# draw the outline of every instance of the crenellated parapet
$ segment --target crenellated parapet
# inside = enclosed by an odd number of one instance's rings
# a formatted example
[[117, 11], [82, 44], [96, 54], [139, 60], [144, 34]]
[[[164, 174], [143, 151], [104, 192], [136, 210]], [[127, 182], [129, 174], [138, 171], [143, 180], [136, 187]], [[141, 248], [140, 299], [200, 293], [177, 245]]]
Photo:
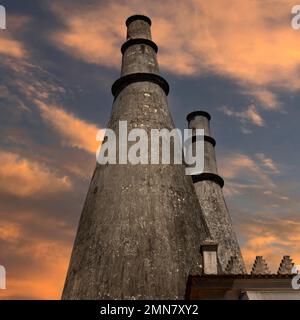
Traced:
[[265, 260], [262, 256], [257, 256], [255, 259], [252, 269], [251, 274], [256, 275], [266, 274], [270, 274], [271, 273], [267, 264]]
[[279, 274], [292, 274], [292, 270], [294, 266], [294, 264], [290, 256], [286, 255], [285, 257], [284, 255], [279, 266], [278, 273]]

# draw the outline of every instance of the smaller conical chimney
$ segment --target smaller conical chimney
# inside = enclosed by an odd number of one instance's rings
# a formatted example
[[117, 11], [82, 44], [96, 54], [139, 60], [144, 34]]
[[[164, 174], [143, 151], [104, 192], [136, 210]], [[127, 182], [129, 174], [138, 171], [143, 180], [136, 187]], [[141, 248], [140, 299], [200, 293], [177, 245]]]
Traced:
[[[192, 176], [194, 185], [202, 211], [203, 217], [209, 229], [212, 240], [218, 243], [218, 260], [224, 273], [228, 273], [228, 264], [233, 257], [235, 257], [235, 267], [231, 270], [239, 270], [238, 273], [244, 273], [246, 272], [244, 263], [233, 227], [231, 219], [225, 201], [222, 190], [224, 181], [218, 173], [215, 152], [216, 140], [211, 136], [210, 129], [210, 122], [211, 118], [210, 114], [204, 111], [195, 111], [187, 115], [188, 128], [196, 131], [196, 129], [204, 129], [204, 172], [195, 172]], [[193, 138], [193, 143], [197, 140]]]

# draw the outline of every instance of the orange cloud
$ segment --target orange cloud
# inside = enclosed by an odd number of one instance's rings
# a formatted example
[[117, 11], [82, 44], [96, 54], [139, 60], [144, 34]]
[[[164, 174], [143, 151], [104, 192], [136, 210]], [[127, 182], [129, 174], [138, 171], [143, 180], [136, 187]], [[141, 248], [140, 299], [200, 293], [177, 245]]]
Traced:
[[0, 292], [0, 299], [21, 299], [25, 298], [34, 299], [60, 299], [68, 266], [71, 249], [71, 245], [68, 243], [62, 243], [57, 241], [38, 239], [30, 239], [29, 243], [23, 239], [23, 245], [21, 241], [13, 247], [9, 247], [15, 257], [19, 259], [26, 259], [30, 264], [24, 267], [18, 266], [17, 270], [12, 270], [7, 267], [7, 289]]
[[15, 275], [14, 277], [10, 277], [8, 272], [7, 285], [7, 289], [5, 295], [9, 297], [29, 297], [37, 299], [60, 299], [68, 266], [71, 247], [72, 246], [53, 241], [41, 241], [41, 240], [20, 249], [21, 250], [15, 249], [15, 254], [21, 256], [28, 257], [37, 262], [38, 269], [33, 268], [29, 270], [25, 270], [19, 269], [19, 275]]
[[99, 143], [96, 139], [96, 135], [99, 130], [96, 125], [87, 122], [78, 118], [72, 114], [65, 111], [61, 108], [57, 106], [53, 105], [47, 105], [43, 102], [39, 100], [35, 100], [36, 105], [37, 105], [41, 112], [42, 118], [56, 130], [62, 137], [65, 144], [69, 146], [82, 149], [95, 154], [98, 147]]
[[15, 38], [14, 35], [15, 32], [20, 32], [21, 29], [25, 27], [30, 20], [30, 18], [26, 16], [16, 15], [10, 15], [7, 24], [7, 30], [1, 30], [0, 45], [0, 54], [15, 58], [24, 58], [28, 56], [28, 53], [24, 47], [23, 43]]
[[252, 88], [254, 89], [245, 90], [244, 93], [245, 94], [254, 96], [262, 105], [265, 108], [271, 110], [277, 110], [281, 108], [281, 104], [278, 99], [276, 95], [269, 90], [261, 88]]
[[279, 170], [277, 166], [272, 159], [268, 158], [262, 153], [258, 153], [257, 155], [256, 153], [257, 158], [260, 160], [264, 167], [268, 168], [270, 170], [275, 173], [279, 173]]
[[222, 158], [219, 164], [220, 170], [221, 175], [226, 179], [230, 180], [239, 177], [247, 178], [253, 182], [258, 183], [256, 184], [274, 186], [272, 181], [268, 174], [255, 160], [248, 156], [244, 154], [240, 153], [233, 153]]
[[23, 197], [30, 196], [36, 194], [44, 194], [61, 191], [69, 190], [71, 187], [71, 183], [68, 177], [59, 177], [48, 168], [37, 162], [22, 158], [22, 156], [18, 154], [10, 152], [0, 151], [0, 161], [1, 165], [0, 170], [0, 191]]
[[243, 124], [248, 122], [253, 124], [257, 126], [264, 126], [265, 124], [264, 120], [263, 119], [254, 105], [249, 105], [246, 110], [238, 112], [226, 106], [221, 107], [220, 110], [221, 111], [228, 116], [233, 117], [234, 117], [240, 120]]
[[0, 222], [0, 240], [3, 240], [9, 242], [14, 242], [19, 239], [20, 233], [20, 227], [18, 224], [10, 222], [5, 222], [7, 223]]
[[194, 0], [189, 2], [183, 1], [174, 2], [170, 0], [162, 3], [153, 5], [153, 1], [135, 1], [119, 1], [87, 7], [71, 7], [64, 4], [52, 5], [52, 10], [66, 23], [66, 28], [52, 35], [52, 39], [59, 47], [72, 55], [89, 63], [95, 63], [119, 69], [120, 59], [119, 48], [125, 37], [125, 27], [123, 23], [126, 17], [138, 11], [150, 16], [153, 21], [153, 38], [160, 45], [159, 59], [161, 66], [168, 71], [184, 75], [195, 75], [205, 72], [212, 72], [239, 80], [242, 85], [249, 87], [257, 98], [269, 108], [277, 108], [278, 102], [272, 92], [272, 88], [279, 87], [289, 90], [300, 90], [300, 79], [297, 71], [300, 65], [300, 52], [299, 33], [290, 27], [291, 9], [294, 4], [292, 0], [276, 1], [255, 1], [221, 0], [204, 1]]
[[252, 200], [256, 201], [259, 196], [263, 193], [269, 196], [269, 199], [273, 201], [272, 205], [275, 205], [274, 201], [288, 200], [289, 198], [282, 194], [282, 191], [278, 190], [278, 186], [274, 183], [273, 179], [274, 175], [280, 174], [279, 165], [277, 164], [270, 158], [261, 153], [257, 154], [255, 158], [241, 153], [232, 153], [222, 157], [218, 163], [219, 165], [219, 172], [226, 182], [224, 188], [224, 192], [226, 196], [231, 197], [238, 195], [241, 196], [241, 194], [250, 196]]
[[[120, 43], [125, 37], [125, 32], [118, 20], [120, 16], [124, 14], [124, 11], [129, 13], [130, 9], [115, 3], [110, 3], [106, 5], [100, 4], [95, 8], [90, 7], [89, 9], [80, 8], [79, 10], [74, 6], [69, 7], [68, 4], [56, 4], [51, 4], [52, 10], [59, 16], [65, 20], [67, 27], [67, 31], [58, 31], [58, 33], [52, 35], [52, 39], [59, 47], [72, 55], [90, 63], [94, 63], [104, 65], [109, 67], [114, 66], [117, 68], [120, 61], [120, 55], [117, 54], [116, 48], [120, 47]], [[69, 10], [72, 10], [74, 14], [68, 15]], [[84, 10], [84, 14], [80, 14], [80, 10]], [[63, 18], [67, 13], [67, 20]], [[109, 12], [105, 11], [109, 6]]]
[[16, 58], [23, 58], [27, 55], [22, 43], [9, 37], [1, 37], [0, 40], [0, 54], [2, 54], [10, 56]]
[[259, 220], [243, 225], [240, 229], [241, 234], [245, 236], [247, 240], [242, 247], [242, 251], [244, 259], [247, 265], [248, 271], [251, 271], [254, 260], [257, 255], [262, 255], [266, 260], [272, 272], [276, 273], [278, 269], [281, 260], [284, 255], [289, 255], [292, 257], [295, 264], [300, 264], [300, 254], [297, 245], [300, 239], [300, 223], [292, 220], [278, 219], [266, 220], [268, 221]]
[[[0, 224], [0, 238], [1, 264], [6, 267], [7, 275], [7, 290], [0, 290], [0, 299], [60, 299], [70, 257], [72, 246], [72, 240], [74, 236], [74, 230], [70, 230], [64, 221], [45, 216], [42, 212], [17, 210], [11, 214], [1, 212], [2, 218]], [[59, 232], [59, 236], [54, 237], [52, 236]], [[46, 230], [45, 234], [40, 230]]]

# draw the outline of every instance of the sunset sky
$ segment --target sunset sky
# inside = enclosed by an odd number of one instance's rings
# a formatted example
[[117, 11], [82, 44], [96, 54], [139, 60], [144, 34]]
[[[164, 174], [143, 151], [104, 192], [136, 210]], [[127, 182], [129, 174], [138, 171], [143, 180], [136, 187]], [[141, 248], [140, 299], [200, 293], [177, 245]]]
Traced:
[[169, 106], [176, 126], [182, 129], [186, 127], [186, 114], [194, 110], [206, 110], [212, 115], [211, 130], [217, 142], [216, 149], [219, 172], [225, 181], [224, 191], [249, 273], [256, 255], [264, 255], [272, 271], [276, 272], [283, 255], [291, 255], [295, 263], [300, 264], [300, 171], [299, 167], [300, 111], [299, 105], [300, 91], [300, 30], [291, 29], [291, 9], [298, 1], [280, 0], [166, 0], [162, 1], [40, 0], [0, 0], [7, 10], [7, 30], [0, 30], [0, 263], [7, 269], [7, 290], [0, 290], [0, 298], [22, 299], [59, 299], [65, 278], [78, 221], [95, 164], [96, 134], [98, 129], [105, 128], [112, 106], [111, 84], [119, 77], [121, 60], [120, 48], [126, 37], [125, 19], [136, 12], [148, 15], [152, 21], [152, 37], [159, 47], [158, 58], [161, 74], [170, 83]]

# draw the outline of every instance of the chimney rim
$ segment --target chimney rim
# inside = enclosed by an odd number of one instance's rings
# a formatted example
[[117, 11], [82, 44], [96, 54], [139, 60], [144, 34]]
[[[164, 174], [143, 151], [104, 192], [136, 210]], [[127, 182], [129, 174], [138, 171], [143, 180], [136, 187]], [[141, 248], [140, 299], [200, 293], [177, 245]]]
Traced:
[[207, 239], [207, 240], [200, 242], [200, 252], [203, 253], [205, 251], [210, 251], [208, 252], [214, 251], [212, 252], [217, 252], [219, 244], [218, 242], [213, 240]]
[[208, 112], [199, 110], [200, 111], [194, 111], [190, 113], [186, 116], [186, 120], [189, 122], [194, 118], [197, 116], [202, 116], [206, 117], [209, 121], [211, 120], [211, 116]]
[[150, 18], [144, 15], [140, 14], [136, 14], [129, 16], [126, 21], [126, 26], [128, 27], [133, 21], [138, 20], [142, 20], [146, 22], [151, 26], [152, 23]]

